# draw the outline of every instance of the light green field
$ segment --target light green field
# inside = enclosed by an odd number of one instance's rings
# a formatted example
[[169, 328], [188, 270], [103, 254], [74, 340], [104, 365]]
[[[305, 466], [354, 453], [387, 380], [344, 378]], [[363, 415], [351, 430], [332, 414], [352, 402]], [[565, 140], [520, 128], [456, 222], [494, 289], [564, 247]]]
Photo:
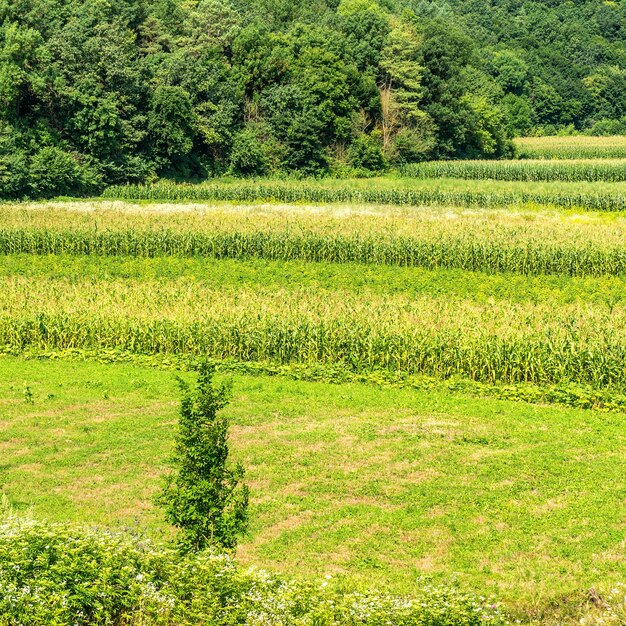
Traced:
[[140, 526], [165, 539], [173, 533], [151, 503], [171, 446], [178, 409], [174, 366], [207, 354], [234, 373], [234, 398], [227, 410], [232, 420], [232, 453], [246, 466], [252, 492], [251, 531], [239, 548], [239, 560], [295, 576], [341, 574], [362, 585], [407, 593], [420, 574], [445, 584], [457, 578], [464, 587], [502, 600], [524, 623], [573, 624], [580, 620], [590, 587], [603, 591], [625, 579], [624, 540], [626, 453], [626, 288], [626, 220], [623, 215], [519, 205], [513, 209], [394, 207], [377, 204], [140, 203], [98, 201], [0, 206], [0, 426], [0, 490], [14, 507], [41, 517], [110, 526]]
[[[532, 406], [521, 403], [467, 398], [462, 395], [374, 388], [357, 384], [335, 385], [235, 376], [233, 402], [226, 410], [232, 421], [232, 454], [246, 465], [252, 493], [251, 532], [238, 551], [240, 560], [298, 575], [346, 573], [373, 586], [381, 585], [406, 592], [419, 574], [427, 574], [442, 582], [456, 576], [463, 585], [497, 597], [528, 612], [553, 602], [576, 601], [588, 587], [605, 588], [626, 576], [622, 554], [626, 460], [625, 415]], [[147, 525], [153, 533], [168, 532], [151, 503], [171, 443], [176, 416], [178, 394], [172, 373], [133, 366], [0, 358], [2, 490], [14, 505], [45, 518], [111, 525]], [[24, 385], [32, 391], [33, 405], [25, 400]]]
[[611, 159], [605, 158], [592, 158], [588, 159], [563, 159], [559, 160], [543, 159], [497, 160], [435, 161], [410, 164], [399, 169], [403, 175], [418, 178], [457, 178], [464, 179], [538, 182], [542, 181], [553, 182], [617, 182], [626, 180], [626, 160], [622, 158]]

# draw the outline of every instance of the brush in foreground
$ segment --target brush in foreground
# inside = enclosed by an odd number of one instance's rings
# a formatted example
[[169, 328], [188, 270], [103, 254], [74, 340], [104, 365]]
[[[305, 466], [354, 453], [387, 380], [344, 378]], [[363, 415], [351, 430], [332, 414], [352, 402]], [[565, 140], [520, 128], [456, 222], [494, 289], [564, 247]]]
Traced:
[[504, 626], [508, 623], [497, 608], [470, 594], [454, 589], [419, 584], [412, 597], [399, 597], [381, 593], [361, 593], [330, 582], [294, 582], [260, 571], [241, 571], [230, 557], [205, 551], [185, 556], [134, 535], [21, 519], [5, 514], [0, 526], [0, 625], [61, 626], [122, 625], [180, 626], [202, 624], [209, 626], [376, 626], [387, 624], [449, 626]]

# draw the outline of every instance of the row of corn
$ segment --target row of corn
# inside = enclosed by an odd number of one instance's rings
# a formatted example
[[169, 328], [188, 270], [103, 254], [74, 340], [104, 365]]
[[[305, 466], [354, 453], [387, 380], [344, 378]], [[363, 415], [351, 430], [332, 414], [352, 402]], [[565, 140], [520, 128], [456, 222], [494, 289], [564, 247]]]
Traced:
[[15, 349], [116, 349], [142, 354], [203, 354], [213, 357], [286, 364], [338, 364], [357, 372], [386, 371], [428, 375], [444, 379], [457, 376], [487, 383], [587, 384], [597, 388], [626, 389], [626, 313], [623, 308], [564, 306], [554, 309], [548, 305], [499, 303], [485, 305], [444, 297], [411, 297], [335, 291], [236, 289], [210, 290], [193, 281], [57, 280], [34, 281], [16, 277], [2, 280], [3, 299], [0, 303], [0, 345]]
[[600, 182], [617, 182], [626, 181], [626, 161], [622, 160], [555, 161], [545, 160], [508, 160], [504, 161], [488, 160], [474, 160], [472, 161], [434, 161], [411, 164], [401, 168], [401, 173], [406, 176], [423, 179], [440, 178], [457, 178], [461, 179], [542, 182]]
[[582, 209], [600, 211], [626, 211], [626, 194], [603, 192], [596, 193], [582, 192], [505, 190], [492, 192], [472, 190], [450, 191], [431, 188], [411, 189], [361, 189], [347, 186], [343, 188], [319, 186], [309, 183], [278, 183], [184, 184], [162, 183], [150, 185], [111, 186], [103, 192], [103, 198], [115, 199], [163, 201], [168, 202], [201, 201], [220, 201], [251, 202], [258, 201], [336, 203], [364, 203], [409, 206], [437, 205], [482, 208], [494, 208], [527, 203], [533, 203], [571, 209]]
[[56, 254], [142, 257], [176, 256], [242, 259], [293, 260], [345, 263], [350, 262], [427, 268], [454, 268], [492, 273], [509, 272], [531, 275], [563, 274], [573, 276], [601, 276], [626, 274], [626, 246], [603, 246], [592, 243], [580, 245], [540, 240], [514, 241], [506, 239], [488, 239], [469, 232], [464, 235], [455, 233], [437, 238], [350, 233], [338, 234], [289, 229], [281, 231], [186, 232], [168, 229], [152, 230], [127, 229], [121, 230], [59, 230], [40, 228], [0, 229], [0, 255], [24, 253], [42, 255]]

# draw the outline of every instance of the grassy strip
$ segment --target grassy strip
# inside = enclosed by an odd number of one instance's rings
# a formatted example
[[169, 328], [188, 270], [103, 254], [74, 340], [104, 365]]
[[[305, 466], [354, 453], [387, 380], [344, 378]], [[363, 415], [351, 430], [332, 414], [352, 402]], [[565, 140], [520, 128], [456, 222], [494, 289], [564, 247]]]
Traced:
[[32, 346], [56, 351], [67, 348], [116, 348], [142, 354], [205, 354], [218, 359], [231, 357], [243, 361], [266, 361], [276, 364], [341, 364], [356, 372], [383, 370], [425, 375], [443, 379], [459, 376], [486, 383], [583, 384], [597, 388], [626, 389], [624, 307], [569, 305], [557, 309], [551, 304], [478, 303], [446, 297], [366, 294], [345, 290], [312, 292], [305, 287], [286, 290], [237, 288], [212, 290], [193, 280], [164, 281], [32, 280], [13, 276], [2, 281], [4, 300], [0, 304], [0, 343], [20, 349]]
[[544, 182], [579, 182], [590, 181], [617, 182], [626, 181], [626, 161], [622, 159], [609, 160], [603, 159], [576, 161], [560, 161], [538, 160], [483, 161], [479, 160], [467, 161], [442, 161], [411, 164], [401, 168], [402, 175], [421, 179], [440, 178], [456, 178], [468, 180], [486, 180]]
[[616, 277], [582, 278], [559, 275], [529, 276], [510, 274], [490, 274], [453, 269], [431, 270], [379, 265], [341, 264], [322, 262], [247, 260], [166, 257], [148, 258], [54, 255], [38, 256], [19, 254], [0, 257], [0, 277], [22, 276], [31, 279], [47, 278], [102, 281], [122, 279], [161, 281], [193, 280], [210, 289], [241, 287], [253, 289], [287, 290], [297, 286], [311, 290], [344, 291], [369, 294], [404, 294], [411, 297], [445, 294], [449, 297], [469, 300], [485, 304], [497, 301], [543, 303], [558, 307], [578, 303], [605, 305], [609, 310], [626, 300], [625, 279]]
[[427, 186], [411, 189], [388, 189], [372, 187], [357, 188], [351, 185], [329, 187], [310, 183], [282, 183], [277, 181], [265, 183], [245, 182], [233, 184], [175, 184], [163, 182], [151, 185], [110, 186], [103, 194], [103, 198], [114, 199], [164, 201], [168, 202], [185, 201], [220, 201], [251, 202], [260, 200], [284, 202], [303, 202], [336, 203], [341, 202], [383, 204], [417, 207], [430, 204], [452, 206], [489, 208], [502, 207], [523, 203], [535, 203], [569, 209], [575, 208], [596, 211], [626, 211], [626, 195], [622, 193], [567, 192], [558, 188], [543, 191], [529, 191], [521, 187], [513, 191], [445, 190]]
[[[293, 380], [339, 385], [349, 383], [374, 385], [381, 388], [408, 389], [453, 393], [457, 393], [463, 396], [525, 402], [538, 405], [553, 404], [566, 407], [607, 412], [626, 412], [626, 395], [616, 392], [597, 390], [589, 386], [572, 384], [540, 387], [536, 385], [522, 383], [506, 385], [486, 384], [461, 378], [444, 381], [432, 377], [411, 375], [400, 372], [379, 371], [358, 373], [340, 365], [276, 365], [266, 362], [246, 362], [229, 359], [222, 360], [208, 359], [220, 373], [253, 376], [278, 376]], [[63, 360], [81, 362], [90, 361], [103, 364], [121, 363], [170, 370], [187, 370], [193, 362], [188, 355], [144, 355], [113, 349], [67, 349], [59, 351], [34, 350], [29, 348], [18, 350], [10, 346], [0, 347], [0, 355], [40, 360]]]

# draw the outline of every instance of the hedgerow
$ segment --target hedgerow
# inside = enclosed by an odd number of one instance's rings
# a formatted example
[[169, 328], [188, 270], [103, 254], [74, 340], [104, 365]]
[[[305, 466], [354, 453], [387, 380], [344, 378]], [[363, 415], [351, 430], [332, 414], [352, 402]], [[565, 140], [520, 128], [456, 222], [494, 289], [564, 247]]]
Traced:
[[412, 596], [400, 597], [381, 592], [369, 593], [350, 589], [345, 580], [340, 585], [326, 579], [306, 582], [288, 580], [263, 571], [242, 570], [229, 555], [205, 551], [184, 556], [174, 550], [129, 533], [48, 523], [6, 515], [0, 524], [0, 626], [120, 626], [124, 625], [179, 626], [202, 624], [208, 626], [411, 626], [505, 626], [508, 622], [499, 609], [472, 594], [419, 581]]

